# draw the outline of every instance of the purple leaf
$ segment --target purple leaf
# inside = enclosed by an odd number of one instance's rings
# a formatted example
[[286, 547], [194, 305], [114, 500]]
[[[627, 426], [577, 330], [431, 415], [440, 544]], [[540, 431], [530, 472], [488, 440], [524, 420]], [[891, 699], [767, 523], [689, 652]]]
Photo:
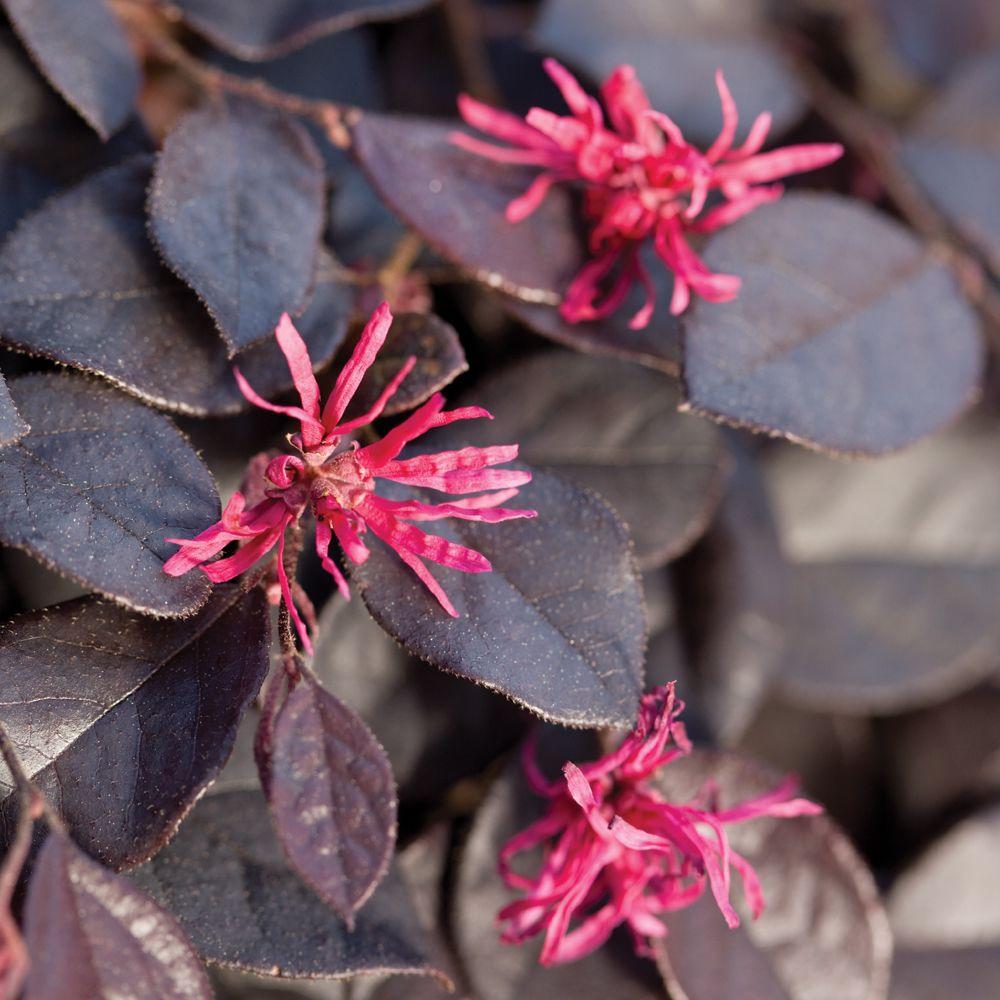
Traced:
[[728, 463], [720, 433], [705, 422], [677, 412], [679, 396], [675, 381], [630, 364], [550, 351], [497, 373], [465, 394], [459, 403], [482, 405], [496, 418], [463, 428], [463, 443], [484, 446], [514, 441], [520, 444], [520, 457], [531, 466], [550, 470], [602, 496], [621, 515], [633, 538], [640, 567], [647, 569], [663, 564], [685, 552], [707, 527], [721, 494]]
[[274, 722], [268, 784], [269, 799], [278, 834], [287, 856], [304, 880], [351, 926], [356, 911], [362, 907], [387, 871], [396, 839], [396, 787], [386, 753], [359, 716], [307, 675], [289, 694]]
[[768, 110], [773, 116], [775, 134], [788, 130], [806, 111], [801, 88], [786, 63], [781, 48], [767, 33], [768, 7], [764, 0], [745, 0], [738, 4], [691, 3], [686, 0], [625, 0], [611, 5], [602, 0], [546, 0], [533, 34], [540, 50], [556, 54], [590, 73], [598, 83], [622, 62], [634, 65], [655, 109], [671, 115], [692, 142], [708, 145], [716, 136], [721, 126], [721, 112], [713, 75], [721, 67], [739, 107], [744, 134], [758, 114]]
[[[949, 218], [957, 230], [984, 258], [995, 276], [1000, 277], [1000, 202], [997, 179], [1000, 174], [1000, 128], [995, 111], [1000, 98], [1000, 53], [995, 52], [967, 64], [935, 101], [921, 113], [904, 137], [902, 151], [904, 161], [937, 205]], [[997, 33], [1000, 41], [1000, 20], [997, 16]]]
[[123, 125], [130, 115], [139, 90], [140, 68], [121, 24], [103, 0], [3, 0], [3, 5], [15, 30], [50, 83], [104, 140]]
[[203, 958], [211, 963], [247, 970], [266, 976], [345, 979], [360, 975], [404, 973], [434, 976], [447, 983], [447, 978], [429, 962], [425, 936], [399, 875], [392, 870], [357, 917], [353, 932], [289, 868], [275, 835], [265, 801], [258, 791], [236, 791], [206, 796], [182, 827], [176, 839], [152, 860], [129, 877], [176, 916]]
[[465, 152], [448, 142], [454, 124], [365, 112], [353, 126], [354, 152], [367, 176], [384, 200], [436, 250], [479, 281], [528, 301], [555, 304], [583, 262], [583, 248], [575, 232], [575, 215], [568, 190], [554, 188], [537, 211], [517, 225], [505, 221], [506, 204], [524, 191], [536, 171], [514, 168]]
[[349, 29], [365, 23], [400, 18], [429, 6], [435, 0], [256, 0], [252, 16], [248, 16], [243, 0], [156, 0], [160, 5], [179, 12], [187, 24], [221, 49], [245, 60], [263, 60], [275, 58], [300, 48], [328, 34]]
[[[22, 222], [0, 251], [0, 339], [9, 346], [99, 374], [154, 406], [196, 415], [215, 415], [237, 411], [249, 405], [238, 389], [224, 345], [198, 298], [159, 261], [146, 232], [145, 193], [151, 174], [152, 158], [143, 157], [98, 173], [70, 191], [54, 197]], [[346, 333], [354, 291], [333, 278], [332, 260], [325, 253], [320, 260], [317, 293], [298, 325], [317, 366], [329, 360]], [[275, 342], [269, 338], [239, 355], [240, 369], [262, 395], [271, 396], [290, 387], [290, 374]]]
[[987, 997], [1000, 995], [1000, 948], [994, 946], [971, 949], [922, 949], [896, 948], [894, 956], [890, 1000], [946, 1000], [952, 996]]
[[0, 373], [0, 449], [9, 445], [21, 439], [30, 429], [21, 417], [14, 403], [5, 379]]
[[402, 383], [383, 412], [383, 417], [392, 416], [416, 407], [467, 370], [468, 365], [456, 332], [451, 325], [433, 314], [404, 313], [395, 315], [389, 334], [375, 361], [367, 372], [345, 415], [348, 419], [366, 412], [375, 401], [383, 389], [411, 356], [417, 359], [416, 365]]
[[15, 404], [33, 430], [13, 446], [0, 451], [0, 541], [28, 552], [47, 566], [93, 590], [143, 613], [171, 617], [191, 614], [207, 600], [209, 582], [201, 576], [168, 577], [162, 566], [175, 549], [165, 538], [193, 536], [219, 518], [219, 502], [213, 478], [187, 440], [167, 418], [95, 380], [68, 374], [39, 374], [20, 377], [9, 385]]
[[599, 499], [559, 477], [536, 471], [532, 482], [517, 494], [517, 505], [538, 510], [538, 519], [513, 521], [500, 525], [461, 521], [445, 524], [435, 533], [483, 553], [492, 564], [492, 571], [473, 575], [436, 567], [434, 571], [460, 615], [454, 620], [442, 612], [432, 596], [396, 555], [380, 545], [373, 546], [371, 558], [353, 571], [364, 601], [377, 622], [409, 651], [440, 668], [499, 691], [544, 718], [574, 726], [628, 725], [634, 716], [641, 687], [645, 624], [640, 586], [627, 533], [612, 510]]
[[247, 98], [221, 97], [187, 114], [168, 135], [156, 167], [149, 198], [151, 232], [171, 268], [199, 294], [219, 328], [232, 355], [271, 335], [283, 311], [298, 315], [307, 304], [314, 279], [319, 241], [324, 219], [324, 174], [322, 161], [310, 136], [297, 121]]
[[32, 960], [24, 1000], [93, 1000], [100, 997], [134, 996], [170, 1000], [211, 1000], [213, 994], [203, 968], [178, 922], [133, 885], [90, 859], [63, 834], [51, 832], [44, 843], [31, 878], [26, 911], [26, 939]]
[[[791, 997], [835, 998], [839, 1000], [870, 1000], [886, 996], [892, 948], [891, 935], [872, 875], [842, 832], [824, 815], [786, 819], [761, 819], [730, 829], [732, 848], [745, 856], [758, 872], [765, 899], [765, 909], [758, 920], [746, 919], [738, 930], [729, 930], [708, 893], [690, 907], [667, 916], [668, 936], [657, 946], [668, 989], [692, 1000], [724, 1000], [736, 992], [762, 1000], [787, 1000]], [[665, 768], [659, 788], [671, 801], [690, 799], [708, 778], [718, 783], [722, 805], [762, 794], [774, 787], [780, 776], [733, 754], [698, 752]]]
[[879, 454], [905, 446], [941, 428], [968, 407], [978, 392], [984, 354], [977, 320], [947, 265], [900, 225], [858, 202], [827, 194], [790, 194], [719, 233], [710, 241], [703, 260], [712, 271], [739, 274], [743, 283], [737, 299], [724, 305], [698, 301], [684, 320], [683, 384], [690, 408], [724, 422], [786, 438], [832, 453], [851, 456]]
[[[268, 667], [269, 618], [262, 592], [234, 586], [217, 588], [208, 604], [195, 616], [174, 621], [156, 621], [92, 598], [75, 600], [17, 618], [0, 633], [0, 687], [5, 692], [0, 717], [27, 770], [64, 819], [76, 841], [90, 854], [116, 869], [141, 863], [162, 846], [229, 757], [243, 712], [256, 695]], [[4, 814], [17, 807], [5, 770], [0, 767], [0, 803]]]

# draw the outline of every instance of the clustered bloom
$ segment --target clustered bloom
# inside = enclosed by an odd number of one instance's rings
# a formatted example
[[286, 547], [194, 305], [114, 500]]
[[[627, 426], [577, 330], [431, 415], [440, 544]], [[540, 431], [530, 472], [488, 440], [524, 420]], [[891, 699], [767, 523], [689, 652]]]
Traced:
[[[445, 411], [443, 394], [437, 393], [383, 437], [363, 447], [347, 437], [379, 417], [417, 361], [412, 356], [392, 378], [368, 411], [348, 421], [343, 416], [384, 342], [393, 318], [387, 303], [382, 303], [373, 313], [323, 408], [307, 348], [287, 314], [282, 316], [275, 336], [288, 364], [302, 406], [277, 406], [259, 397], [237, 369], [234, 373], [242, 393], [253, 405], [298, 419], [301, 429], [287, 439], [299, 454], [282, 454], [268, 460], [263, 475], [263, 498], [248, 509], [246, 495], [238, 491], [230, 498], [220, 521], [192, 539], [167, 539], [180, 548], [163, 566], [168, 575], [179, 576], [198, 566], [214, 583], [233, 579], [277, 546], [277, 572], [281, 594], [305, 648], [311, 652], [310, 638], [293, 601], [284, 557], [286, 530], [311, 509], [316, 521], [315, 545], [318, 556], [345, 598], [349, 598], [348, 583], [328, 552], [334, 537], [350, 561], [361, 565], [371, 554], [362, 537], [369, 531], [387, 544], [427, 587], [450, 616], [458, 613], [423, 560], [472, 573], [491, 571], [491, 564], [481, 553], [419, 529], [415, 524], [447, 518], [492, 522], [536, 516], [534, 511], [500, 507], [531, 479], [530, 471], [492, 468], [517, 458], [518, 445], [472, 447], [400, 459], [403, 448], [430, 430], [462, 420], [493, 417], [484, 409], [472, 406]], [[392, 500], [375, 493], [378, 479], [455, 494], [475, 494], [435, 505], [412, 499]], [[210, 563], [231, 541], [241, 543], [235, 554]]]
[[[665, 936], [666, 928], [656, 915], [686, 907], [699, 898], [708, 885], [730, 928], [738, 926], [739, 918], [729, 899], [732, 868], [740, 874], [747, 903], [755, 919], [765, 907], [760, 883], [750, 863], [730, 847], [725, 825], [764, 816], [787, 817], [818, 814], [822, 807], [793, 796], [796, 782], [788, 778], [771, 792], [726, 809], [717, 808], [717, 788], [709, 781], [691, 803], [671, 804], [655, 789], [653, 779], [660, 768], [690, 753], [691, 746], [679, 717], [683, 709], [672, 683], [652, 690], [642, 698], [636, 727], [615, 751], [588, 765], [564, 764], [565, 782], [547, 782], [534, 760], [532, 745], [527, 743], [523, 766], [533, 791], [550, 799], [545, 815], [506, 843], [499, 855], [499, 871], [506, 884], [525, 896], [500, 910], [498, 919], [506, 925], [501, 936], [506, 943], [518, 944], [544, 931], [540, 963], [549, 966], [575, 960], [597, 949], [622, 922], [628, 925], [638, 954], [649, 955], [651, 939]], [[535, 877], [525, 877], [511, 867], [514, 855], [542, 845], [542, 863]]]
[[600, 88], [608, 122], [598, 101], [587, 95], [575, 78], [555, 60], [547, 59], [544, 67], [562, 94], [572, 114], [562, 116], [541, 108], [532, 108], [524, 120], [461, 94], [458, 108], [467, 124], [509, 145], [499, 146], [457, 131], [451, 140], [462, 148], [501, 163], [527, 165], [543, 168], [525, 192], [507, 205], [506, 217], [515, 223], [535, 212], [552, 186], [560, 182], [581, 182], [592, 258], [576, 276], [563, 296], [560, 313], [570, 323], [606, 317], [620, 307], [635, 281], [644, 286], [645, 302], [629, 323], [634, 330], [646, 327], [654, 310], [656, 293], [638, 251], [647, 239], [654, 252], [675, 275], [670, 310], [676, 316], [686, 309], [692, 293], [715, 303], [733, 299], [741, 285], [738, 276], [711, 272], [688, 242], [688, 235], [714, 232], [782, 194], [778, 179], [827, 165], [843, 155], [839, 144], [804, 144], [760, 153], [772, 122], [765, 111], [754, 122], [742, 146], [734, 147], [738, 118], [737, 107], [720, 70], [716, 76], [723, 121], [719, 135], [705, 153], [686, 141], [679, 127], [666, 114], [653, 110], [632, 66], [622, 65], [614, 70]]

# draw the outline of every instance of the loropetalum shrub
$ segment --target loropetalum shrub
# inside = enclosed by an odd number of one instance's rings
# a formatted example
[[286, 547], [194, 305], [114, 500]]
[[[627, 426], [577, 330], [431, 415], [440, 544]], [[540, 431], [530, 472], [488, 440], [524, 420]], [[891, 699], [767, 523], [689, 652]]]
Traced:
[[[580, 0], [481, 4], [462, 0], [213, 0], [2, 0], [0, 191], [0, 543], [0, 999], [255, 996], [259, 979], [330, 979], [330, 996], [621, 997], [888, 998], [910, 1000], [936, 982], [944, 995], [990, 995], [1000, 957], [995, 900], [947, 873], [970, 863], [970, 836], [993, 864], [996, 732], [997, 428], [982, 333], [997, 329], [997, 61], [993, 27], [976, 3], [957, 3], [946, 52], [922, 3], [903, 32], [894, 5], [782, 5]], [[898, 50], [891, 87], [883, 56], [853, 35], [862, 21]], [[943, 88], [916, 118], [906, 117], [919, 74]], [[964, 810], [976, 810], [915, 863], [908, 859]]]

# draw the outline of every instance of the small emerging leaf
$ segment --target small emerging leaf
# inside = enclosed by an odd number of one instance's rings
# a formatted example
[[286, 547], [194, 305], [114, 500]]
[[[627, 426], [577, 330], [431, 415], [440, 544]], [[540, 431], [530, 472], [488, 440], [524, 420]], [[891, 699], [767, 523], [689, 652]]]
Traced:
[[185, 116], [166, 139], [156, 167], [149, 198], [151, 230], [170, 267], [200, 295], [234, 354], [271, 335], [283, 311], [298, 315], [307, 304], [314, 276], [323, 218], [324, 171], [322, 161], [310, 136], [297, 121], [247, 98], [221, 96]]
[[113, 874], [80, 851], [63, 833], [51, 832], [47, 838], [33, 870], [26, 910], [26, 939], [32, 959], [25, 994], [26, 1000], [95, 1000], [99, 998], [140, 997], [161, 1000], [211, 1000], [213, 994], [203, 968], [178, 922], [127, 880]]
[[396, 789], [389, 763], [381, 746], [361, 718], [307, 675], [288, 696], [275, 721], [268, 782], [270, 803], [281, 844], [299, 874], [351, 927], [356, 911], [364, 904], [386, 872], [396, 839]]

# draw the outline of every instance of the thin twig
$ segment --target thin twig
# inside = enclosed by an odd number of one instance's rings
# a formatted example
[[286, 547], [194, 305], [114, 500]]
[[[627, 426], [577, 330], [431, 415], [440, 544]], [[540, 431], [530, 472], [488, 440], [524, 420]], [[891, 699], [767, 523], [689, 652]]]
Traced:
[[968, 247], [947, 218], [928, 198], [898, 156], [898, 139], [890, 125], [830, 84], [823, 75], [808, 63], [799, 62], [799, 75], [808, 90], [812, 107], [840, 134], [881, 183], [887, 195], [908, 223], [925, 238], [945, 248], [965, 293], [978, 308], [986, 322], [987, 330], [994, 342], [1000, 343], [1000, 295], [985, 274], [988, 269]]
[[203, 90], [210, 92], [224, 92], [249, 98], [259, 103], [311, 121], [322, 128], [328, 140], [336, 147], [346, 150], [352, 144], [348, 127], [360, 113], [357, 108], [328, 101], [307, 98], [280, 90], [259, 78], [245, 78], [210, 65], [195, 57], [158, 25], [148, 19], [149, 8], [139, 0], [113, 0], [116, 10], [158, 59], [173, 66]]
[[472, 0], [443, 0], [443, 11], [464, 90], [477, 99], [494, 104], [503, 104], [502, 93], [490, 65], [478, 8]]

